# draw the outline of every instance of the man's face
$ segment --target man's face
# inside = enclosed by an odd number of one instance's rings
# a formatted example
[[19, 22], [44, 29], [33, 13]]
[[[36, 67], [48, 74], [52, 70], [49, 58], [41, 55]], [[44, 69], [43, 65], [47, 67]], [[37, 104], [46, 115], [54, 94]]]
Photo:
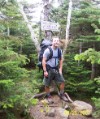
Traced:
[[59, 38], [53, 38], [53, 40], [52, 44], [54, 47], [58, 47], [59, 45]]

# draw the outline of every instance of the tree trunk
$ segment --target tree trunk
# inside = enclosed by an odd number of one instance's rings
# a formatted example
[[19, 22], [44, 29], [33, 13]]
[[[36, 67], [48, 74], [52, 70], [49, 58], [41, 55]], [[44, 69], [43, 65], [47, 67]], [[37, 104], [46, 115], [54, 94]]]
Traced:
[[26, 15], [23, 9], [23, 7], [18, 1], [18, 4], [20, 12], [22, 15], [26, 23], [29, 30], [31, 34], [31, 38], [34, 43], [37, 50], [38, 52], [40, 49], [40, 45], [37, 38], [35, 36], [34, 31], [31, 25], [28, 20]]
[[[95, 64], [92, 64], [91, 69], [92, 70], [91, 75], [91, 79], [94, 79], [95, 75]], [[93, 47], [95, 50], [95, 43], [93, 43]]]
[[70, 0], [69, 3], [68, 14], [67, 19], [66, 32], [66, 39], [65, 46], [63, 52], [63, 59], [64, 61], [64, 56], [66, 52], [68, 44], [69, 44], [70, 40], [69, 39], [69, 35], [70, 23], [72, 10], [72, 0]]
[[7, 36], [11, 35], [10, 34], [10, 30], [8, 26], [7, 28]]
[[[43, 0], [44, 4], [44, 19], [42, 20], [46, 21], [50, 21], [50, 17], [51, 5], [49, 2], [49, 0]], [[46, 39], [51, 40], [52, 38], [52, 32], [50, 31], [45, 31], [45, 35]]]
[[[82, 42], [80, 42], [79, 45], [79, 54], [82, 53]], [[78, 67], [80, 65], [80, 61], [78, 61]]]
[[91, 79], [94, 79], [95, 75], [95, 64], [92, 64], [92, 67], [91, 71], [92, 69], [91, 75]]

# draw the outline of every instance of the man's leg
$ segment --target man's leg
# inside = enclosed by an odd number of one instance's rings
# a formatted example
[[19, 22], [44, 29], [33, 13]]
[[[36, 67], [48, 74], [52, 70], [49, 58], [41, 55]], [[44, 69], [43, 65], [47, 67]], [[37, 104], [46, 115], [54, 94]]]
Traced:
[[60, 91], [64, 91], [65, 83], [63, 81], [60, 85]]
[[54, 102], [51, 97], [50, 93], [50, 89], [49, 86], [45, 86], [46, 97], [48, 101], [51, 105], [52, 102], [53, 104]]
[[49, 86], [45, 86], [45, 91], [47, 96], [51, 95], [50, 94], [50, 90]]
[[63, 81], [60, 85], [60, 92], [59, 90], [60, 95], [64, 94], [64, 89], [65, 85]]
[[44, 82], [46, 95], [47, 99], [49, 103], [54, 103], [51, 97], [50, 92], [50, 87], [52, 76], [50, 70], [48, 73], [48, 77], [46, 77], [48, 78], [44, 77]]
[[68, 100], [65, 95], [64, 92], [64, 87], [65, 85], [63, 81], [60, 85], [60, 90], [59, 95], [62, 100], [67, 101], [68, 101]]
[[60, 84], [60, 88], [59, 86], [60, 89], [58, 94], [61, 99], [65, 101], [68, 101], [64, 93], [65, 81], [62, 75], [58, 74], [57, 76], [57, 80]]
[[63, 75], [62, 75], [58, 73], [57, 75], [56, 73], [56, 81], [60, 84], [60, 88], [59, 86], [60, 89], [59, 91], [62, 95], [64, 93], [65, 81], [63, 77]]

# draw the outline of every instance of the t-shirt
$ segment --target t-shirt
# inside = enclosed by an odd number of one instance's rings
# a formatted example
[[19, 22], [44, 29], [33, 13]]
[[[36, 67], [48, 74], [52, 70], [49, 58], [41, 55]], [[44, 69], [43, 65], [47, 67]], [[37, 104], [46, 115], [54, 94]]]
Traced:
[[[58, 48], [54, 49], [51, 47], [53, 51], [53, 55], [52, 58], [47, 61], [46, 64], [50, 66], [50, 67], [54, 67], [58, 66], [59, 61], [58, 54]], [[47, 48], [44, 52], [43, 57], [45, 57], [47, 59], [50, 54], [50, 50]], [[62, 56], [62, 51], [61, 53], [61, 58]]]

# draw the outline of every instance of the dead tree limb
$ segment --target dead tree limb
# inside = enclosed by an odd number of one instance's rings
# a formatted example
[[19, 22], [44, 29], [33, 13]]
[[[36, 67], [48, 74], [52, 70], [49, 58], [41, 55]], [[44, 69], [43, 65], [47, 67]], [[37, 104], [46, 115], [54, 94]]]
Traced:
[[[42, 97], [46, 95], [46, 92], [41, 92], [43, 93], [36, 94], [31, 98], [38, 98]], [[51, 93], [55, 92], [54, 88], [51, 88], [50, 90], [50, 94]]]
[[65, 94], [68, 100], [72, 103], [74, 101], [69, 97], [68, 93], [65, 92]]

